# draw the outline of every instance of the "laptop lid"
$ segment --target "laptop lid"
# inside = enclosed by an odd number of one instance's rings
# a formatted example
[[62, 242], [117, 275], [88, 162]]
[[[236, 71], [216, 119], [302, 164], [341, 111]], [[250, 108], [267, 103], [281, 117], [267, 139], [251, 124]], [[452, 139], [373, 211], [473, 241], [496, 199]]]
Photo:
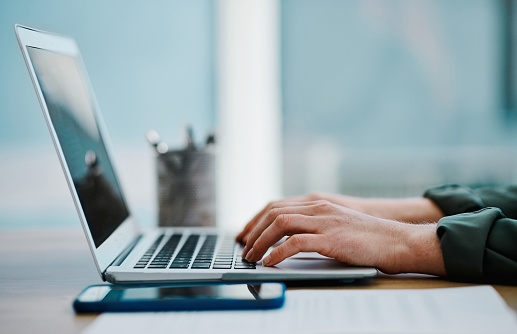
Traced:
[[73, 39], [67, 37], [30, 28], [15, 24], [16, 34], [48, 127], [81, 222], [98, 269], [101, 275], [115, 259], [139, 234], [136, 224], [132, 218], [113, 164], [110, 154], [108, 139], [94, 94], [77, 45]]

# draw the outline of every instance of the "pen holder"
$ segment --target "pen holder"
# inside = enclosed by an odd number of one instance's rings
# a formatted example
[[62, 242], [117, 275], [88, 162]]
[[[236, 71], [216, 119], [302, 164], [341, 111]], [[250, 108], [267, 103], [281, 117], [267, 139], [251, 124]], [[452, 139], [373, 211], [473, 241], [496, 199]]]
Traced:
[[158, 192], [159, 226], [215, 226], [216, 220], [215, 161], [215, 153], [212, 146], [204, 149], [170, 151], [157, 155], [156, 162], [158, 182], [157, 188]]

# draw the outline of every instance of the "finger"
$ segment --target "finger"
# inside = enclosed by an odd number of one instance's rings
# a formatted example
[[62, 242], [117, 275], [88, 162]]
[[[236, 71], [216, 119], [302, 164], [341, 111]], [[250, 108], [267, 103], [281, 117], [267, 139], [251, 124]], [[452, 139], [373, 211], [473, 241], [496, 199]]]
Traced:
[[260, 259], [266, 253], [268, 249], [280, 240], [286, 235], [290, 236], [303, 233], [314, 233], [315, 231], [313, 217], [297, 214], [280, 214], [269, 227], [268, 226], [255, 242], [249, 253], [245, 257], [247, 261], [254, 262]]
[[241, 255], [245, 258], [250, 249], [253, 248], [254, 243], [256, 240], [271, 223], [275, 220], [278, 215], [283, 214], [294, 214], [298, 213], [303, 214], [312, 215], [310, 211], [307, 207], [311, 207], [316, 203], [312, 202], [276, 202], [278, 203], [273, 203], [272, 207], [266, 212], [262, 220], [247, 234], [246, 239], [246, 244]]
[[271, 251], [269, 255], [262, 260], [263, 265], [268, 266], [273, 266], [290, 257], [300, 252], [317, 252], [323, 255], [326, 254], [327, 240], [324, 235], [308, 234], [297, 234], [292, 236], [282, 244]]
[[300, 202], [278, 203], [267, 212], [264, 217], [247, 236], [246, 245], [243, 251], [243, 257], [245, 258], [248, 251], [252, 248], [255, 241], [263, 232], [269, 225], [271, 225], [278, 215], [283, 214], [301, 214], [311, 216], [316, 213], [314, 209], [317, 205], [321, 204], [321, 201], [316, 201], [314, 202]]
[[250, 233], [246, 233], [246, 234], [242, 236], [241, 240], [242, 240], [241, 242], [245, 244], [246, 244]]
[[271, 204], [270, 204], [263, 209], [248, 222], [244, 228], [236, 237], [236, 241], [245, 243], [245, 240], [243, 240], [243, 237], [248, 234], [249, 234], [252, 229], [256, 226], [258, 222], [264, 215], [269, 209]]
[[308, 202], [309, 200], [308, 196], [300, 196], [296, 197], [292, 197], [273, 202], [270, 203], [266, 206], [256, 215], [248, 222], [244, 228], [236, 237], [236, 241], [246, 243], [246, 237], [271, 208], [282, 205], [287, 203]]
[[250, 231], [252, 227], [248, 227], [248, 225], [246, 225], [246, 226], [235, 238], [235, 239], [237, 242], [245, 244], [247, 239], [248, 234], [249, 236], [249, 231]]
[[235, 238], [235, 240], [238, 242], [243, 242], [245, 243], [244, 239], [243, 241], [245, 235], [248, 233], [248, 225], [251, 223], [248, 223], [243, 229], [240, 233], [239, 232]]

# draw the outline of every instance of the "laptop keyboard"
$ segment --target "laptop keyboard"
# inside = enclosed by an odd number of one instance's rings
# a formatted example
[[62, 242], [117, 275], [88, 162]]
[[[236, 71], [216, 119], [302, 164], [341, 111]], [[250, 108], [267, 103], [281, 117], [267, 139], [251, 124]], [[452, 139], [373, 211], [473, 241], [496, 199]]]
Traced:
[[[256, 269], [256, 264], [242, 259], [241, 255], [236, 255], [236, 242], [230, 237], [223, 237], [216, 252], [216, 248], [218, 244], [218, 235], [211, 234], [204, 236], [197, 234], [190, 234], [177, 253], [176, 251], [182, 239], [183, 235], [177, 233], [172, 235], [158, 251], [158, 249], [165, 237], [165, 234], [160, 235], [134, 266], [135, 269], [241, 269]], [[204, 242], [203, 243], [196, 254], [196, 250], [200, 241]]]

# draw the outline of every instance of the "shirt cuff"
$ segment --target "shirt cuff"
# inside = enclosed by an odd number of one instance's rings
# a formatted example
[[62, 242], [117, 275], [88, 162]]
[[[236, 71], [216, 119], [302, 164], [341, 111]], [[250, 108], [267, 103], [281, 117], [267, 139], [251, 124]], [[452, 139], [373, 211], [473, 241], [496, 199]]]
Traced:
[[466, 213], [442, 218], [438, 223], [437, 228], [437, 235], [440, 240], [445, 268], [448, 276], [458, 279], [479, 280], [484, 280], [484, 265], [485, 249], [492, 224], [498, 219], [505, 218], [500, 209], [494, 208], [486, 208], [473, 213]]
[[424, 197], [433, 201], [441, 210], [445, 216], [455, 215], [461, 213], [477, 211], [481, 209], [485, 206], [480, 196], [467, 187], [451, 184], [429, 189], [424, 193]]

